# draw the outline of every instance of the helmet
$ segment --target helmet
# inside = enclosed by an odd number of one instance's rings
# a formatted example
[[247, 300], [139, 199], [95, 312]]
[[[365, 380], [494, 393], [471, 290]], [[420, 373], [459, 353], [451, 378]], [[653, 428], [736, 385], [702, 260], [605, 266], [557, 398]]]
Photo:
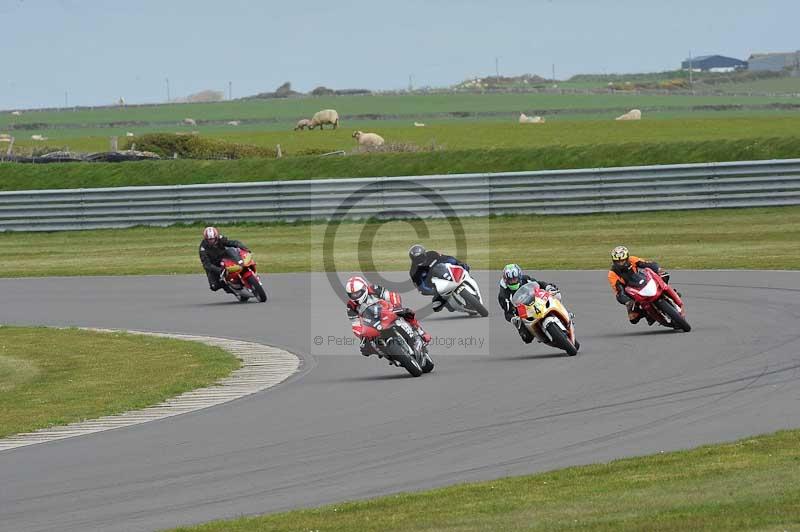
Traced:
[[367, 281], [362, 276], [351, 276], [346, 283], [345, 288], [349, 298], [359, 304], [361, 304], [365, 302], [369, 294], [369, 289]]
[[629, 254], [628, 249], [624, 246], [617, 246], [612, 250], [611, 255], [612, 260], [615, 265], [620, 266], [624, 266], [628, 264]]
[[426, 249], [420, 244], [415, 244], [408, 250], [409, 257], [412, 261], [417, 258], [421, 257], [426, 253]]
[[509, 264], [504, 267], [503, 272], [503, 279], [507, 287], [512, 290], [517, 290], [520, 285], [520, 278], [522, 274], [522, 271], [519, 265], [515, 264]]
[[212, 226], [208, 226], [203, 231], [203, 237], [209, 244], [214, 245], [216, 244], [220, 237], [220, 233], [218, 229]]

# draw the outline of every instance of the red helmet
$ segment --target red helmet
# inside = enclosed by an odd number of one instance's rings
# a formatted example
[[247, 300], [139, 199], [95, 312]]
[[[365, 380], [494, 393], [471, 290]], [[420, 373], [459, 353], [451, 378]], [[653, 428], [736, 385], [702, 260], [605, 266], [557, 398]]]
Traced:
[[208, 226], [203, 231], [203, 237], [210, 245], [215, 245], [219, 239], [220, 233], [218, 229], [212, 226]]
[[350, 299], [356, 303], [361, 304], [365, 302], [369, 294], [369, 287], [367, 282], [362, 276], [352, 276], [347, 281], [345, 287], [347, 293]]

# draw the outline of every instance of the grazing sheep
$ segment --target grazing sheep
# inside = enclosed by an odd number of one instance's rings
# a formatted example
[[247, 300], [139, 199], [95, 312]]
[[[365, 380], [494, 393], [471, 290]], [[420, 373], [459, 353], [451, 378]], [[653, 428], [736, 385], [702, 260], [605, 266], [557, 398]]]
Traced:
[[14, 116], [20, 116], [22, 113], [19, 111], [13, 111], [11, 114]]
[[334, 129], [338, 128], [339, 118], [337, 111], [330, 109], [325, 109], [314, 114], [308, 129], [313, 129], [319, 125], [321, 131], [324, 124], [332, 124]]
[[425, 125], [424, 123], [414, 122], [414, 126], [417, 127], [425, 127]]
[[126, 132], [126, 137], [134, 137], [134, 133], [130, 132]]
[[519, 117], [519, 124], [536, 124], [545, 123], [545, 119], [540, 116], [528, 116], [523, 113], [521, 113]]
[[358, 141], [359, 146], [368, 147], [373, 147], [380, 146], [384, 144], [384, 139], [380, 136], [374, 133], [365, 133], [361, 131], [355, 131], [352, 136], [354, 138]]
[[39, 134], [35, 134], [31, 136], [32, 141], [33, 140], [42, 141], [47, 140], [47, 137], [45, 137]]
[[0, 134], [0, 142], [9, 142], [9, 144], [11, 140], [11, 136], [8, 134]]
[[194, 126], [196, 126], [197, 125], [195, 120], [191, 118], [184, 118], [182, 122], [183, 125]]
[[295, 132], [297, 130], [302, 130], [306, 128], [312, 129], [311, 124], [312, 124], [312, 120], [308, 119], [303, 119], [299, 120], [294, 128]]
[[632, 109], [632, 110], [614, 119], [620, 121], [635, 120], [640, 120], [642, 116], [641, 110], [637, 109]]
[[239, 126], [241, 122], [242, 121], [236, 120], [232, 120], [234, 121], [229, 121], [228, 120], [227, 125], [234, 126]]

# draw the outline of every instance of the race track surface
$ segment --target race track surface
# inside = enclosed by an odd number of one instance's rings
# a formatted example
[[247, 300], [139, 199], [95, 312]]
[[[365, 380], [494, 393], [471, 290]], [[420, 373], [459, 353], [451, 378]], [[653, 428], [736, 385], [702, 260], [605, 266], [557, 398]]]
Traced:
[[[437, 366], [433, 373], [416, 379], [378, 359], [359, 356], [342, 307], [323, 274], [272, 275], [265, 278], [271, 298], [267, 304], [238, 304], [229, 296], [207, 291], [204, 276], [34, 279], [0, 280], [0, 323], [90, 326], [220, 336], [270, 344], [296, 353], [304, 359], [300, 371], [278, 387], [217, 407], [144, 425], [0, 452], [0, 530], [147, 530], [419, 489], [684, 448], [800, 426], [800, 304], [800, 272], [673, 272], [673, 284], [684, 294], [693, 331], [687, 335], [655, 326], [628, 324], [623, 308], [612, 299], [603, 272], [541, 272], [541, 278], [559, 283], [567, 306], [574, 312], [582, 348], [578, 356], [570, 359], [540, 344], [523, 345], [496, 305], [495, 273], [477, 272], [491, 316], [485, 319], [435, 314], [422, 321], [437, 340], [431, 351]], [[404, 298], [412, 306], [425, 304], [419, 295]]]

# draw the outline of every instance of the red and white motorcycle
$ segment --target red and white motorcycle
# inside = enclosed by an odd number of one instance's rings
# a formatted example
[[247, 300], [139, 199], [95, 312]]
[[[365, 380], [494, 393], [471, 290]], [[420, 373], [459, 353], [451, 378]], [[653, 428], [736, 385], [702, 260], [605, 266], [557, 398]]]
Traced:
[[473, 315], [488, 316], [488, 311], [484, 305], [478, 285], [466, 269], [458, 265], [446, 263], [438, 263], [431, 268], [429, 275], [436, 292], [445, 300], [448, 310], [463, 312]]

